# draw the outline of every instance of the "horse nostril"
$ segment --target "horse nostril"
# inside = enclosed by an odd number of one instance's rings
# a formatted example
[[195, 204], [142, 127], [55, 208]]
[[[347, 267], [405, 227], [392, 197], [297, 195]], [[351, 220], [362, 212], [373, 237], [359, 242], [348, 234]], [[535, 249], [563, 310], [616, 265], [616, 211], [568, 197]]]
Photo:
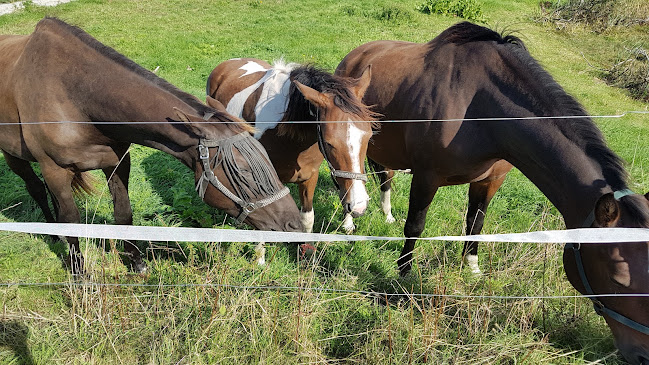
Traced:
[[351, 212], [352, 210], [352, 204], [350, 203], [344, 203], [343, 205], [344, 209], [344, 213], [346, 213], [346, 214]]

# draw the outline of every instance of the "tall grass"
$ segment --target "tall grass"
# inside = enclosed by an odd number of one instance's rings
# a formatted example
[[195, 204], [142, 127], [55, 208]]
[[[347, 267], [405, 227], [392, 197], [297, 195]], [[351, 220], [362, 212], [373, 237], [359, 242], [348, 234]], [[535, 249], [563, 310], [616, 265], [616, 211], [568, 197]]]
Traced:
[[[403, 243], [375, 241], [353, 243], [318, 242], [315, 255], [304, 259], [294, 245], [269, 245], [266, 267], [252, 265], [253, 248], [245, 243], [143, 242], [151, 271], [145, 276], [131, 275], [121, 262], [121, 241], [85, 240], [82, 244], [92, 281], [76, 281], [62, 265], [67, 245], [44, 237], [0, 232], [0, 282], [62, 282], [62, 286], [0, 286], [0, 363], [123, 364], [292, 363], [547, 363], [570, 364], [592, 362], [619, 363], [609, 330], [585, 299], [530, 299], [484, 298], [488, 296], [517, 297], [575, 295], [562, 270], [560, 245], [482, 243], [479, 260], [486, 275], [478, 280], [461, 268], [461, 242], [418, 243], [413, 274], [399, 278], [395, 263]], [[346, 52], [367, 41], [385, 38], [425, 42], [457, 20], [415, 11], [417, 2], [358, 1], [351, 5], [329, 0], [289, 1], [173, 1], [82, 0], [52, 9], [33, 8], [0, 19], [1, 33], [28, 34], [44, 14], [56, 15], [87, 30], [93, 36], [202, 99], [206, 77], [215, 65], [227, 58], [246, 56], [316, 63], [332, 71]], [[496, 0], [484, 2], [486, 16], [500, 25], [518, 27], [533, 55], [593, 113], [610, 114], [647, 107], [599, 81], [581, 54], [589, 54], [589, 62], [606, 64], [616, 39], [604, 39], [583, 33], [564, 35], [531, 21], [536, 1], [516, 2]], [[130, 196], [137, 225], [228, 227], [229, 218], [205, 207], [193, 191], [192, 175], [184, 166], [161, 152], [134, 145]], [[563, 228], [562, 218], [541, 193], [519, 172], [513, 171], [491, 204], [484, 233], [509, 232]], [[611, 146], [627, 161], [636, 192], [649, 191], [646, 117], [636, 115], [621, 119], [597, 119]], [[394, 182], [393, 205], [397, 224], [386, 225], [379, 208], [377, 183], [371, 180], [367, 187], [372, 199], [368, 215], [357, 219], [357, 234], [401, 236], [407, 211], [410, 175], [398, 175]], [[441, 188], [429, 212], [424, 236], [463, 234], [467, 186]], [[20, 179], [0, 163], [0, 220], [5, 221], [43, 221], [42, 215], [27, 194]], [[340, 202], [324, 166], [316, 195], [316, 231], [336, 232], [341, 223]], [[78, 201], [84, 221], [101, 223], [113, 221], [107, 192]], [[324, 290], [319, 288], [406, 294], [390, 297]], [[412, 293], [453, 295], [420, 298]], [[103, 286], [95, 283], [121, 284], [125, 286]]]

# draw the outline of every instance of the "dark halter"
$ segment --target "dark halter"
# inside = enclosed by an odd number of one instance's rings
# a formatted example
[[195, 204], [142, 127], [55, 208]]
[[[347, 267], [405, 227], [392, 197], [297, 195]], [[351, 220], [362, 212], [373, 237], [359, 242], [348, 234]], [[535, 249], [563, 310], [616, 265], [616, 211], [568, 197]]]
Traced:
[[336, 188], [340, 188], [337, 181], [336, 182], [336, 177], [344, 178], [349, 179], [359, 180], [367, 182], [367, 174], [353, 172], [341, 170], [336, 170], [332, 165], [328, 157], [324, 144], [324, 140], [321, 129], [320, 125], [318, 122], [317, 127], [318, 144], [320, 151], [324, 157], [324, 158], [327, 163], [330, 170], [332, 179]]
[[[203, 167], [203, 172], [196, 184], [196, 190], [203, 201], [207, 187], [207, 182], [211, 183], [217, 189], [241, 208], [241, 212], [236, 219], [237, 224], [241, 224], [247, 217], [252, 212], [257, 209], [262, 208], [286, 196], [289, 192], [288, 187], [279, 188], [268, 183], [264, 184], [264, 190], [269, 191], [270, 195], [263, 199], [255, 201], [250, 201], [244, 197], [240, 197], [228, 190], [217, 178], [214, 174], [210, 165], [210, 157], [209, 148], [222, 147], [223, 144], [228, 143], [233, 145], [238, 141], [252, 140], [258, 143], [248, 132], [243, 132], [234, 136], [220, 140], [200, 139], [198, 147], [199, 158]], [[266, 165], [266, 161], [261, 161], [261, 165]], [[237, 145], [237, 148], [241, 149], [241, 145]], [[256, 156], [254, 153], [249, 156]], [[260, 151], [265, 152], [262, 148]], [[254, 164], [250, 163], [251, 167]]]
[[[615, 311], [605, 307], [603, 303], [597, 298], [590, 297], [593, 303], [594, 308], [597, 314], [601, 315], [605, 314], [618, 322], [646, 335], [649, 335], [649, 326], [637, 322]], [[572, 250], [575, 256], [576, 266], [581, 280], [584, 286], [587, 295], [593, 295], [595, 294], [591, 287], [585, 272], [580, 251], [581, 245], [582, 244], [566, 243], [563, 250]], [[630, 189], [623, 190], [614, 192], [615, 199], [618, 200], [625, 196], [634, 194]], [[584, 227], [590, 227], [594, 221], [594, 212], [591, 213], [584, 223]]]

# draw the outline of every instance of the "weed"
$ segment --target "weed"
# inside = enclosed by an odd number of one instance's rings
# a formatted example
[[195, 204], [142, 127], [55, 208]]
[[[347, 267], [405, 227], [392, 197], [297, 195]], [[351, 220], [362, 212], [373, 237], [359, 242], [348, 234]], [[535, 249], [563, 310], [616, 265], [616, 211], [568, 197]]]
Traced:
[[618, 87], [628, 90], [633, 97], [645, 101], [649, 101], [649, 52], [645, 49], [641, 47], [636, 47], [631, 49], [627, 49], [622, 57], [609, 69], [604, 71], [604, 79], [612, 85]]

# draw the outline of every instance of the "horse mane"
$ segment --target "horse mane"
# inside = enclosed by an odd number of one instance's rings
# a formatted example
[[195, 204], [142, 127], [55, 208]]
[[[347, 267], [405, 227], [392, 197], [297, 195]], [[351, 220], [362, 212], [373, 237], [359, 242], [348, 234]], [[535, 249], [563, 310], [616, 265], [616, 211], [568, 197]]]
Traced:
[[[362, 120], [372, 122], [372, 128], [377, 129], [380, 124], [376, 121], [379, 115], [374, 112], [352, 93], [351, 88], [356, 85], [356, 79], [338, 76], [327, 72], [311, 64], [295, 67], [290, 74], [290, 79], [301, 83], [322, 93], [327, 93], [333, 95], [334, 104], [344, 112], [356, 115]], [[289, 101], [282, 121], [317, 121], [316, 109], [304, 97], [295, 84], [291, 82], [289, 93]], [[278, 127], [278, 135], [287, 135], [294, 138], [303, 138], [314, 131], [315, 124], [303, 123], [281, 123]]]
[[451, 43], [460, 45], [472, 42], [484, 42], [493, 41], [499, 44], [514, 44], [526, 50], [526, 47], [520, 38], [512, 34], [507, 34], [499, 33], [489, 28], [485, 27], [466, 21], [456, 24], [446, 29], [431, 41], [428, 43], [434, 43], [438, 42], [445, 43]]
[[236, 131], [250, 130], [248, 125], [242, 121], [227, 114], [212, 108], [202, 103], [195, 97], [183, 91], [110, 47], [105, 45], [97, 40], [85, 31], [77, 26], [71, 25], [55, 17], [46, 17], [36, 25], [36, 31], [44, 27], [56, 29], [71, 35], [75, 37], [83, 43], [100, 54], [120, 65], [132, 72], [142, 77], [147, 81], [167, 91], [197, 111], [199, 115], [213, 114], [216, 118], [225, 123]]
[[581, 148], [589, 157], [600, 163], [607, 183], [615, 190], [622, 190], [627, 188], [628, 174], [625, 169], [623, 160], [618, 156], [607, 146], [602, 133], [579, 102], [562, 88], [554, 79], [531, 55], [520, 38], [513, 35], [504, 35], [485, 27], [468, 22], [462, 22], [450, 27], [432, 40], [429, 44], [451, 43], [459, 45], [475, 42], [496, 42], [500, 56], [514, 60], [509, 64], [520, 65], [523, 72], [536, 82], [548, 104], [552, 106], [552, 110], [547, 111], [554, 116], [584, 116], [584, 118], [558, 119], [552, 119], [546, 122], [554, 123], [564, 136]]

